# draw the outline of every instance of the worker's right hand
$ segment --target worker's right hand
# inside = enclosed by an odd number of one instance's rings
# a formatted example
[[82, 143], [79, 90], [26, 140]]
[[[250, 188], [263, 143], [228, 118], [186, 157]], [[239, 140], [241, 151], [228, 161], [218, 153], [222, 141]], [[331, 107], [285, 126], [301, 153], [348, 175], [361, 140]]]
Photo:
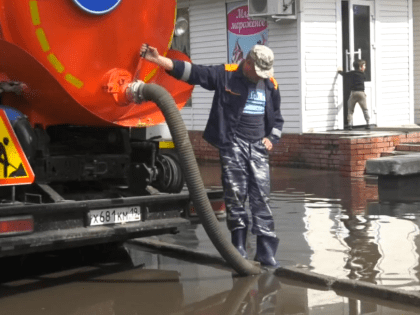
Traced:
[[143, 44], [140, 51], [140, 55], [144, 56], [145, 59], [151, 61], [155, 61], [158, 59], [159, 55], [157, 48], [150, 46], [146, 45], [148, 44]]
[[172, 60], [166, 57], [160, 55], [157, 49], [157, 48], [143, 44], [141, 48], [140, 53], [142, 55], [144, 55], [144, 58], [149, 61], [154, 63], [168, 71], [170, 71], [173, 69], [174, 65]]

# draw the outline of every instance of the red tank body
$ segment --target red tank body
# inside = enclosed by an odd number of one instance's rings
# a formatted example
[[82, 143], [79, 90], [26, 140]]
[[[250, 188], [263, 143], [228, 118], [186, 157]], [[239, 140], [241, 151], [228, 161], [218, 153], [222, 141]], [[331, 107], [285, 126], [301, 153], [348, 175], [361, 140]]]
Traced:
[[[97, 126], [117, 125], [130, 127], [155, 125], [164, 121], [164, 117], [154, 103], [150, 102], [139, 104], [123, 104], [120, 88], [129, 81], [139, 79], [149, 83], [156, 83], [167, 89], [174, 98], [180, 110], [191, 95], [192, 87], [174, 79], [161, 69], [144, 60], [140, 60], [139, 52], [142, 44], [147, 43], [158, 48], [159, 52], [168, 56], [188, 60], [184, 55], [169, 49], [172, 39], [176, 15], [176, 0], [158, 0], [150, 1], [126, 0], [114, 1], [117, 5], [107, 13], [93, 14], [77, 6], [78, 0], [22, 0], [16, 1], [0, 0], [0, 24], [1, 28], [0, 51], [0, 81], [5, 80], [19, 81], [26, 84], [27, 88], [20, 96], [5, 94], [2, 99], [2, 104], [12, 106], [25, 114], [32, 125], [50, 126], [63, 124]], [[140, 62], [137, 78], [133, 78]]]
[[[194, 152], [180, 116], [167, 92], [171, 94], [180, 110], [190, 97], [193, 87], [168, 75], [165, 71], [140, 57], [141, 46], [145, 43], [157, 48], [161, 54], [183, 60], [189, 60], [187, 56], [170, 49], [175, 27], [176, 11], [176, 0], [0, 0], [0, 258], [67, 249], [86, 248], [89, 253], [95, 248], [120, 248], [125, 240], [179, 232], [184, 226], [200, 222], [195, 209], [200, 207], [192, 203], [203, 199], [204, 186], [198, 179], [200, 174], [194, 158]], [[211, 198], [212, 206], [207, 202], [204, 217], [211, 219], [213, 208], [218, 218], [224, 220], [223, 191], [208, 191], [207, 197]], [[161, 111], [154, 102], [141, 102], [142, 95], [157, 102], [165, 113], [173, 141], [160, 133], [166, 128], [140, 128], [159, 124], [165, 120]], [[185, 20], [177, 35], [188, 36], [188, 24]], [[184, 190], [187, 179], [192, 179], [186, 184], [192, 195]], [[142, 82], [159, 84], [163, 89]], [[129, 103], [132, 98], [137, 104]]]

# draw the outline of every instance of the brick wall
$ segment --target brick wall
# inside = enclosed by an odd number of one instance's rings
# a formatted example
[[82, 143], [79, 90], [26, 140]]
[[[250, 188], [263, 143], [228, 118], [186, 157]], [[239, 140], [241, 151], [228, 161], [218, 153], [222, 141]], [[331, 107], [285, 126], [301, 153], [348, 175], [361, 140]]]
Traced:
[[[405, 133], [387, 136], [372, 132], [372, 134], [360, 136], [347, 134], [283, 134], [280, 143], [275, 145], [270, 152], [270, 165], [281, 166], [333, 170], [339, 171], [342, 176], [351, 177], [363, 177], [365, 170], [365, 164], [368, 159], [377, 158], [390, 153], [395, 150], [395, 147], [403, 143], [420, 143], [420, 132]], [[219, 151], [203, 140], [201, 131], [190, 131], [189, 134], [195, 154], [198, 160], [219, 160]]]

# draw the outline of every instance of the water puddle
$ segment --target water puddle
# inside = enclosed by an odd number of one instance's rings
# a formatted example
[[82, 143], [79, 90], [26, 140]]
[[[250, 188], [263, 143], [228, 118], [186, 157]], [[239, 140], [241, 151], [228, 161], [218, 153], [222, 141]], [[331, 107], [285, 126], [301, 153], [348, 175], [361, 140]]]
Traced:
[[[90, 265], [84, 265], [51, 273], [32, 274], [30, 278], [37, 280], [37, 284], [10, 282], [0, 283], [0, 304], [1, 314], [13, 315], [30, 314], [57, 315], [147, 315], [151, 314], [168, 315], [201, 315], [274, 314], [278, 315], [295, 314], [400, 314], [403, 309], [405, 315], [417, 314], [416, 310], [384, 301], [369, 300], [364, 298], [341, 295], [334, 292], [309, 287], [305, 284], [281, 280], [271, 273], [250, 277], [234, 277], [231, 272], [196, 264], [191, 264], [184, 261], [155, 254], [138, 251], [135, 245], [127, 246], [128, 258], [115, 261], [97, 261]], [[13, 287], [14, 293], [5, 294], [8, 287]], [[126, 263], [131, 260], [131, 267]], [[51, 258], [43, 257], [44, 261]], [[59, 262], [56, 257], [54, 263]]]
[[[141, 251], [133, 242], [125, 245], [123, 253], [100, 257], [90, 252], [78, 252], [47, 254], [2, 265], [4, 273], [0, 282], [0, 314], [120, 315], [159, 314], [187, 315], [272, 314], [335, 314], [339, 315], [358, 314], [418, 314], [420, 310], [382, 300], [375, 300], [362, 293], [356, 296], [315, 287], [307, 283], [298, 283], [269, 274], [251, 277], [235, 277], [230, 271], [211, 267], [205, 264], [196, 264], [154, 253]], [[342, 279], [352, 279], [409, 291], [418, 291], [420, 287], [419, 244], [419, 203], [392, 199], [380, 200], [377, 182], [344, 178], [333, 172], [297, 169], [272, 168], [272, 204], [277, 232], [281, 242], [276, 256], [283, 266], [295, 266], [321, 274]], [[166, 235], [154, 238], [173, 244], [208, 253], [217, 254], [201, 225], [190, 225], [176, 235]], [[200, 166], [207, 187], [220, 187], [220, 170], [217, 164]], [[252, 258], [255, 253], [255, 237], [249, 233], [247, 244], [248, 255]], [[224, 236], [230, 238], [225, 222], [219, 222]]]
[[[338, 278], [358, 280], [416, 292], [420, 287], [420, 268], [419, 264], [420, 242], [419, 232], [420, 216], [420, 202], [414, 202], [404, 193], [405, 201], [392, 186], [386, 192], [382, 187], [379, 195], [377, 181], [372, 180], [344, 178], [335, 172], [302, 169], [272, 168], [271, 180], [272, 184], [271, 204], [274, 215], [277, 233], [281, 240], [277, 257], [284, 266], [303, 265], [318, 273]], [[206, 178], [212, 185], [216, 185], [220, 175], [217, 164], [202, 166], [202, 170], [207, 174]], [[249, 233], [248, 252], [252, 255], [255, 251], [255, 237]], [[399, 196], [398, 200], [392, 196]], [[206, 242], [203, 236], [204, 247]], [[224, 231], [228, 237], [228, 231]]]

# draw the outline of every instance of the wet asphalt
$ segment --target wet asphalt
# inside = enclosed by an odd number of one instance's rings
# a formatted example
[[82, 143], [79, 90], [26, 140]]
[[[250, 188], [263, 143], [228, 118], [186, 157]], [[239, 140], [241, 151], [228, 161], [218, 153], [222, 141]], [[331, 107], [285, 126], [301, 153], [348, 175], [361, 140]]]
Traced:
[[[321, 288], [309, 283], [296, 282], [268, 273], [253, 277], [239, 277], [228, 269], [210, 265], [205, 260], [193, 263], [178, 257], [169, 257], [153, 251], [145, 251], [133, 241], [120, 248], [85, 248], [2, 260], [2, 273], [0, 284], [0, 314], [190, 314], [208, 315], [219, 314], [419, 314], [420, 310], [384, 300], [377, 300], [363, 294], [354, 296]], [[414, 191], [413, 196], [397, 194], [394, 187], [382, 186], [379, 190], [376, 178], [358, 179], [343, 178], [334, 172], [302, 169], [272, 168], [272, 187], [271, 202], [276, 224], [276, 230], [281, 242], [276, 256], [283, 266], [294, 267], [339, 279], [350, 279], [412, 292], [418, 292], [420, 272], [419, 259], [420, 244], [419, 229], [420, 207]], [[151, 239], [214, 255], [218, 254], [200, 225], [190, 225], [176, 235], [165, 235]], [[199, 165], [206, 187], [220, 188], [220, 169], [217, 163]], [[255, 237], [249, 234], [247, 248], [250, 258], [255, 252]], [[229, 238], [225, 222], [220, 222], [222, 233]]]

